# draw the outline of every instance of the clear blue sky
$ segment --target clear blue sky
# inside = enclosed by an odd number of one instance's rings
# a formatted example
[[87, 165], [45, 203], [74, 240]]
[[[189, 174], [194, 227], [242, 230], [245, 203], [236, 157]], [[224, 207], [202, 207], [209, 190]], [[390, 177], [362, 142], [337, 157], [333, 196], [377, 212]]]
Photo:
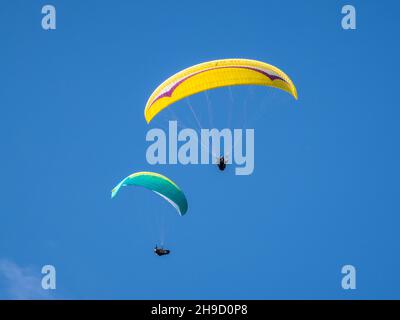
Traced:
[[[400, 298], [399, 180], [400, 176], [398, 82], [400, 48], [398, 42], [400, 5], [394, 1], [350, 1], [357, 9], [357, 31], [346, 31], [341, 28], [341, 8], [348, 1], [75, 1], [7, 1], [0, 4], [0, 137], [1, 141], [0, 264], [0, 298], [47, 297], [38, 289], [41, 266], [53, 264], [57, 271], [57, 290], [48, 297], [86, 299], [109, 298], [135, 299], [250, 298], [258, 299], [279, 298]], [[169, 118], [167, 112], [150, 126], [144, 120], [143, 109], [148, 96], [159, 83], [182, 68], [207, 60], [233, 57], [258, 59], [275, 65], [287, 72], [297, 86], [300, 100], [295, 101], [285, 93], [267, 89], [233, 88], [231, 101], [227, 89], [210, 92], [214, 122], [230, 114], [240, 120], [237, 107], [249, 98], [248, 111], [255, 116], [247, 125], [255, 129], [255, 170], [252, 176], [235, 176], [232, 167], [221, 174], [215, 166], [150, 165], [145, 161], [146, 131]], [[116, 199], [110, 200], [110, 190], [123, 176], [142, 170], [161, 172], [177, 182], [187, 194], [190, 209], [185, 217], [179, 217], [164, 200], [143, 189], [125, 189]], [[57, 30], [44, 32], [41, 27], [41, 7], [49, 2], [57, 8]], [[341, 290], [341, 266], [352, 263], [357, 269], [357, 290]], [[204, 95], [190, 100], [204, 127], [209, 116]], [[165, 245], [173, 250], [170, 256], [159, 258], [151, 250], [160, 240], [160, 229], [165, 236]], [[179, 120], [195, 123], [183, 100], [172, 108]]]

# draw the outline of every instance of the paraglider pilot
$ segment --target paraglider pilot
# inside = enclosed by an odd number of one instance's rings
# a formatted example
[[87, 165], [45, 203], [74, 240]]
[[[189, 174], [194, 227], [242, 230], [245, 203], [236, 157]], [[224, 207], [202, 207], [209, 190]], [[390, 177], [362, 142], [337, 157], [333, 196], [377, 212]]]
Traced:
[[217, 165], [219, 169], [219, 170], [223, 171], [225, 170], [227, 161], [225, 159], [223, 155], [221, 158], [220, 156], [217, 160]]
[[154, 249], [154, 253], [158, 255], [159, 256], [168, 255], [170, 252], [171, 251], [166, 249], [160, 248], [159, 247], [158, 249], [157, 244]]

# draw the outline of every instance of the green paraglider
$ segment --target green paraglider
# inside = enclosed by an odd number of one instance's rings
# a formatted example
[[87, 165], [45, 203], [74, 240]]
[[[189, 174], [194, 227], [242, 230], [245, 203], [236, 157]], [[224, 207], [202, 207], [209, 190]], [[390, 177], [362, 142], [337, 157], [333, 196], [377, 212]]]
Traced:
[[182, 191], [173, 181], [166, 177], [160, 174], [152, 172], [139, 172], [132, 174], [122, 180], [117, 186], [112, 189], [111, 197], [114, 198], [117, 194], [122, 186], [140, 186], [150, 190], [154, 192], [162, 197], [170, 203], [178, 212], [182, 216], [187, 212], [188, 206], [187, 199]]

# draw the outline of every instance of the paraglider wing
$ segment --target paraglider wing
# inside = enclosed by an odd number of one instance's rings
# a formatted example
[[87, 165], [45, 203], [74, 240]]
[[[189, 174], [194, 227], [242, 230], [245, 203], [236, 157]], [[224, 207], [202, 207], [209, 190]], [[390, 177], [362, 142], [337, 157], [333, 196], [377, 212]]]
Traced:
[[223, 59], [202, 63], [183, 70], [172, 76], [162, 83], [152, 94], [148, 100], [144, 112], [145, 118], [148, 123], [162, 110], [175, 102], [192, 95], [207, 90], [225, 86], [244, 85], [257, 85], [268, 86], [281, 89], [289, 93], [297, 100], [297, 92], [295, 86], [287, 75], [282, 71], [276, 67], [260, 61], [244, 59]]
[[184, 215], [187, 211], [188, 207], [187, 199], [182, 191], [173, 181], [166, 177], [160, 174], [152, 172], [138, 172], [128, 176], [124, 179], [112, 190], [111, 197], [114, 198], [119, 191], [121, 187], [126, 186], [140, 186], [153, 191], [162, 197], [175, 207], [180, 215]]

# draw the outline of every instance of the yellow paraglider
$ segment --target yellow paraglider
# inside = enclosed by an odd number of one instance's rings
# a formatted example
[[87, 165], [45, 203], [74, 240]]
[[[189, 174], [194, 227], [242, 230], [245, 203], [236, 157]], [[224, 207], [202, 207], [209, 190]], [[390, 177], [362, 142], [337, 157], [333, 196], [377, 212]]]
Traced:
[[144, 112], [145, 118], [148, 123], [162, 110], [173, 103], [192, 95], [207, 90], [226, 86], [243, 85], [260, 85], [278, 88], [287, 92], [297, 99], [297, 92], [295, 86], [287, 75], [278, 68], [266, 63], [254, 60], [242, 59], [222, 59], [203, 63], [190, 67], [179, 72], [169, 78], [160, 85], [151, 95], [147, 102]]

